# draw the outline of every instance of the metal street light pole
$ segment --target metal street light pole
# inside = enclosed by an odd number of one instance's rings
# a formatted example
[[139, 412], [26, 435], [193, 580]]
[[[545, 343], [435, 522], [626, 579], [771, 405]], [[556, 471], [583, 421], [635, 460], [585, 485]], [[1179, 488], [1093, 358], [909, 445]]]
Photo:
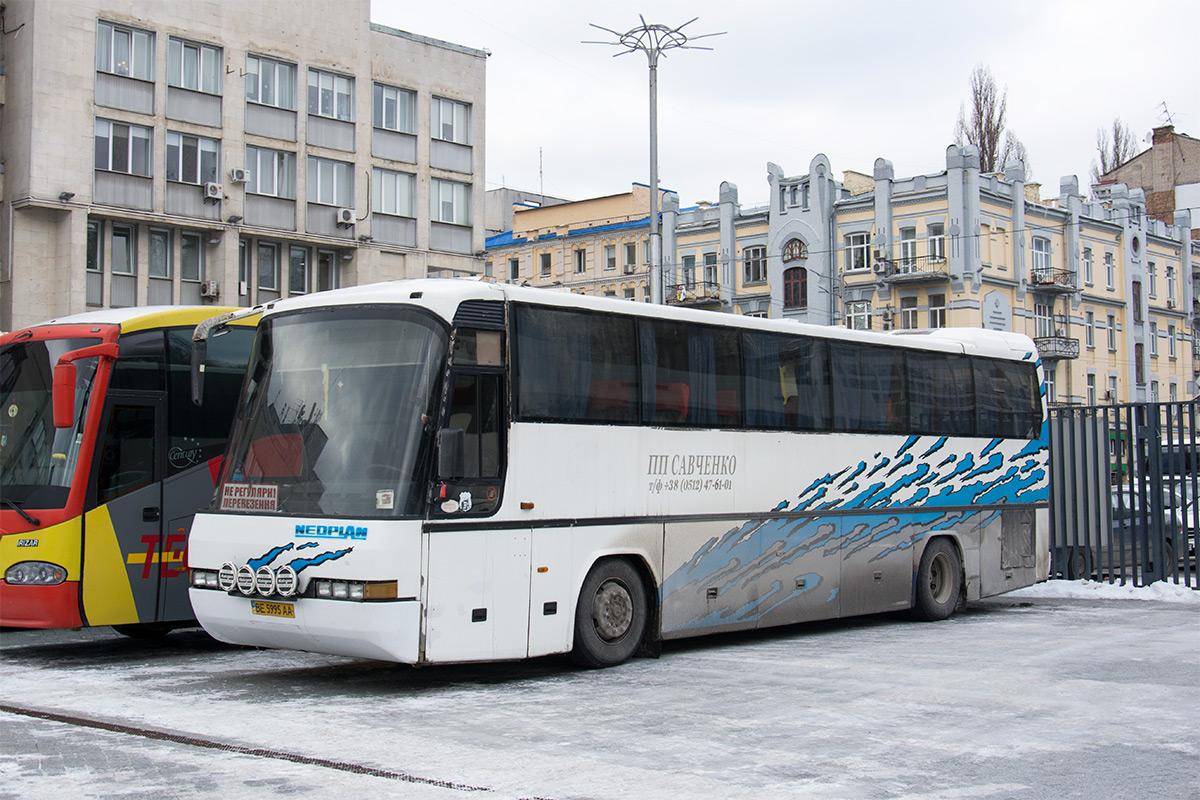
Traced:
[[617, 41], [585, 41], [584, 43], [611, 45], [624, 48], [613, 57], [641, 50], [646, 54], [649, 66], [650, 142], [650, 213], [649, 217], [650, 273], [651, 302], [660, 305], [663, 301], [663, 269], [659, 211], [657, 112], [657, 68], [659, 55], [669, 49], [696, 49], [711, 50], [712, 48], [689, 44], [692, 40], [724, 34], [720, 33], [705, 34], [689, 37], [682, 29], [699, 19], [697, 17], [675, 28], [659, 24], [648, 24], [640, 14], [642, 25], [623, 33], [591, 23], [591, 26], [617, 36]]

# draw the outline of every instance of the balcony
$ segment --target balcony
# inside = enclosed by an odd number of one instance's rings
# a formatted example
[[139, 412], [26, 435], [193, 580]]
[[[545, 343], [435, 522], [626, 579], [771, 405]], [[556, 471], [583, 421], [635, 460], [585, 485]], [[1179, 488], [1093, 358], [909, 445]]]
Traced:
[[1035, 291], [1051, 293], [1068, 293], [1076, 291], [1076, 273], [1070, 270], [1039, 268], [1034, 268], [1031, 273], [1030, 286]]
[[717, 282], [703, 281], [684, 281], [686, 282], [664, 286], [664, 299], [667, 304], [694, 307], [704, 307], [719, 304], [720, 300], [720, 286]]
[[1035, 337], [1033, 341], [1039, 353], [1040, 358], [1045, 361], [1064, 359], [1077, 359], [1080, 353], [1079, 339], [1062, 336], [1047, 336], [1043, 337]]
[[899, 259], [877, 262], [876, 269], [881, 273], [881, 278], [884, 283], [896, 285], [907, 285], [929, 283], [944, 283], [949, 281], [948, 263], [944, 257], [916, 256], [903, 256]]

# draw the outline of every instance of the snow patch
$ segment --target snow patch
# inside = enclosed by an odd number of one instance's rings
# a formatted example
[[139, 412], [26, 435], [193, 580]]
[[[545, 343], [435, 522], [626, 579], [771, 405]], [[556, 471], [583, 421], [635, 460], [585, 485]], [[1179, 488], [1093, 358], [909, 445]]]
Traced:
[[1181, 604], [1200, 605], [1200, 592], [1183, 585], [1161, 581], [1142, 587], [1084, 580], [1080, 581], [1052, 580], [1007, 593], [1007, 597], [1079, 599], [1132, 600], [1165, 602]]

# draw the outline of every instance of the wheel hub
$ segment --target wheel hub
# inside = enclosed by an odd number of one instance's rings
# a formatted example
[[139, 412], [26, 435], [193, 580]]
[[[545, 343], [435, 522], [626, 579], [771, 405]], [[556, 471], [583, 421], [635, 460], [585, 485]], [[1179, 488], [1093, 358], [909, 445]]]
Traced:
[[608, 580], [601, 585], [596, 594], [592, 614], [597, 633], [605, 640], [610, 641], [620, 638], [629, 630], [633, 620], [633, 603], [628, 589], [622, 584], [613, 580]]

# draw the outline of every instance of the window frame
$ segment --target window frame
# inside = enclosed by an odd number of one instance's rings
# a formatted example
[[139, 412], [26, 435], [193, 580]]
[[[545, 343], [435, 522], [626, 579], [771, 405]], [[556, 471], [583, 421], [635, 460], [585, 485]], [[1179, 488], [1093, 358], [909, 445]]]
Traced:
[[[154, 144], [153, 131], [151, 127], [101, 118], [96, 118], [94, 124], [94, 170], [147, 178], [153, 178], [153, 160]], [[124, 160], [128, 169], [119, 169], [114, 166], [117, 141], [114, 130], [117, 126], [126, 129]], [[138, 138], [135, 132], [144, 134], [144, 145], [140, 152], [140, 158], [144, 161], [146, 172], [135, 171], [134, 166], [139, 157], [139, 151], [134, 148]], [[105, 165], [98, 164], [102, 137], [105, 142]], [[103, 125], [108, 132], [102, 136], [100, 129]]]
[[[405, 134], [415, 135], [417, 126], [417, 95], [415, 91], [373, 81], [372, 122], [374, 128]], [[388, 126], [387, 121], [387, 104], [389, 93], [395, 94], [395, 124]], [[401, 95], [407, 100], [407, 104], [401, 103]], [[404, 113], [400, 113], [403, 107]]]
[[[296, 112], [297, 78], [298, 66], [294, 63], [287, 62], [267, 56], [247, 54], [245, 95], [248, 103]], [[263, 85], [264, 65], [270, 65], [274, 80], [269, 84], [274, 98], [270, 101], [263, 100]], [[280, 71], [288, 77], [286, 81], [289, 97], [280, 99]], [[252, 91], [250, 84], [253, 75], [255, 84]], [[255, 63], [255, 69], [250, 68], [252, 59]]]
[[795, 310], [806, 309], [808, 305], [807, 290], [807, 268], [803, 266], [793, 266], [783, 270], [783, 306], [785, 310]]
[[[249, 174], [245, 191], [250, 194], [274, 197], [291, 200], [296, 200], [296, 154], [290, 151], [276, 149], [247, 144], [245, 164]], [[262, 184], [264, 174], [270, 174], [272, 182], [272, 191], [264, 191]], [[291, 193], [280, 193], [280, 176], [285, 178], [285, 190]], [[269, 170], [261, 169], [264, 156], [269, 158]]]
[[472, 126], [473, 109], [472, 104], [433, 94], [431, 98], [430, 129], [431, 139], [467, 146], [473, 145]]
[[[95, 68], [98, 72], [154, 83], [156, 37], [155, 32], [105, 20], [97, 19]], [[128, 35], [126, 55], [130, 64], [122, 71], [117, 60], [120, 56], [115, 45], [118, 34]], [[101, 46], [102, 37], [107, 39], [107, 46]], [[143, 43], [140, 48], [137, 44], [139, 40]]]
[[[307, 71], [306, 84], [306, 108], [309, 115], [351, 123], [355, 122], [354, 77], [310, 66]], [[326, 92], [329, 93], [329, 107], [326, 111]], [[314, 77], [317, 83], [314, 87]]]
[[761, 284], [767, 282], [768, 277], [767, 258], [767, 249], [765, 245], [752, 245], [744, 248], [742, 253], [743, 271], [743, 285]]
[[308, 155], [306, 162], [306, 199], [308, 203], [340, 208], [354, 208], [354, 163]]
[[[181, 282], [192, 283], [202, 283], [206, 277], [206, 235], [201, 231], [180, 231], [180, 247], [179, 270]], [[194, 242], [195, 263], [190, 265], [187, 256], [189, 241]]]
[[[437, 223], [467, 226], [473, 225], [473, 188], [472, 184], [438, 178], [430, 178], [431, 220]], [[450, 191], [451, 219], [443, 217], [446, 200], [443, 195], [446, 191]]]
[[[416, 194], [417, 176], [405, 171], [385, 169], [374, 165], [372, 171], [373, 184], [372, 188], [373, 212], [411, 219], [416, 219]], [[393, 189], [389, 196], [387, 181], [394, 178]], [[407, 197], [402, 197], [405, 186], [407, 189]]]
[[[223, 95], [224, 62], [223, 47], [169, 35], [168, 40], [168, 54], [167, 85], [214, 96]], [[188, 85], [187, 74], [187, 57], [189, 48], [195, 51], [195, 85]], [[208, 55], [210, 74], [206, 74], [206, 53]], [[206, 78], [211, 80], [209, 88], [205, 88]]]
[[[213, 138], [170, 130], [166, 131], [166, 155], [165, 176], [167, 181], [192, 185], [202, 185], [209, 182], [220, 182], [221, 170], [220, 163], [221, 141]], [[183, 175], [188, 139], [195, 141], [194, 179]], [[210, 175], [205, 175], [204, 165], [206, 149], [206, 143], [209, 147], [207, 151], [212, 156], [212, 168]], [[172, 148], [177, 152], [172, 159]], [[173, 169], [175, 177], [171, 177]]]

